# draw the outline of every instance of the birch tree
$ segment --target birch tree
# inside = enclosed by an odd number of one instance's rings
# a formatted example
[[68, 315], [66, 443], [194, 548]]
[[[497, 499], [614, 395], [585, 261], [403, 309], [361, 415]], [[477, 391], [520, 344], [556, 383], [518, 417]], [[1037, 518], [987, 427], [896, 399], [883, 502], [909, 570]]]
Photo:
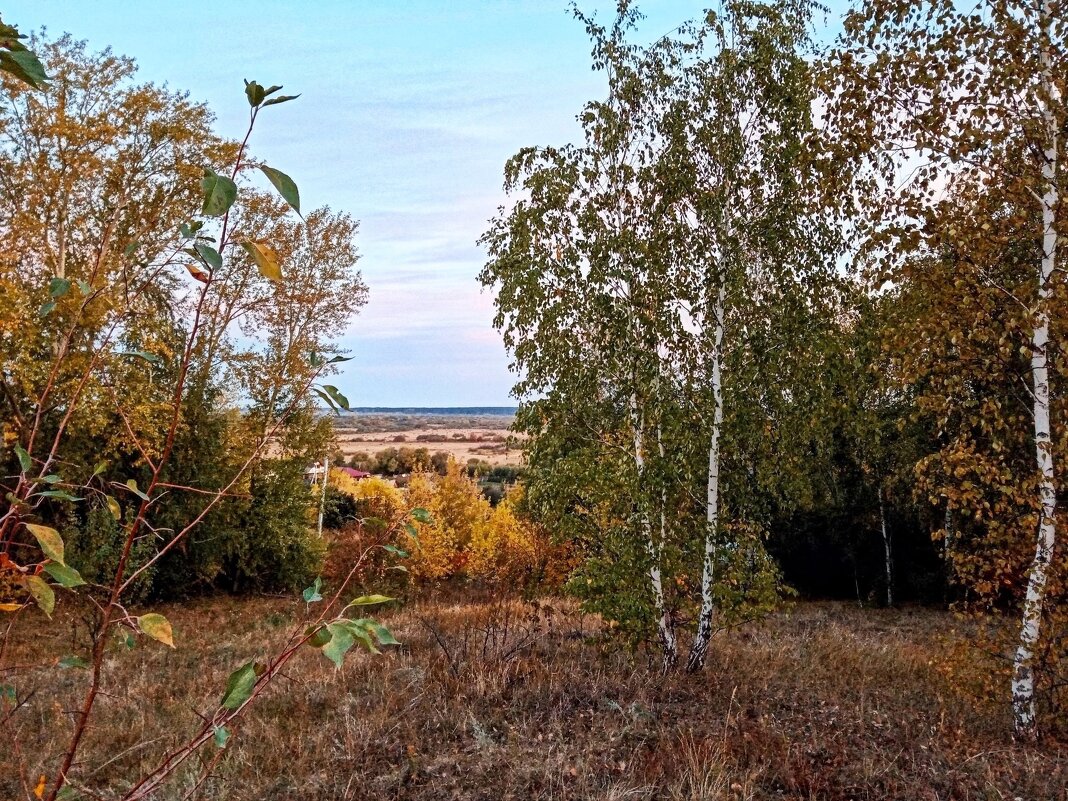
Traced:
[[[531, 435], [529, 506], [551, 508], [559, 522], [586, 537], [589, 560], [573, 585], [610, 619], [627, 618], [634, 610], [622, 587], [639, 569], [668, 668], [677, 660], [676, 620], [684, 615], [698, 620], [687, 666], [700, 668], [714, 629], [713, 611], [724, 604], [733, 610], [766, 608], [776, 574], [760, 542], [761, 514], [791, 462], [777, 447], [790, 437], [785, 418], [804, 405], [805, 381], [785, 385], [798, 374], [815, 311], [798, 278], [817, 274], [800, 254], [812, 254], [823, 239], [808, 217], [802, 189], [803, 141], [810, 130], [811, 84], [802, 53], [808, 6], [796, 3], [734, 3], [641, 49], [624, 38], [635, 17], [625, 4], [610, 29], [583, 17], [594, 44], [594, 60], [608, 78], [608, 101], [588, 104], [582, 115], [583, 145], [524, 150], [506, 167], [506, 188], [519, 198], [501, 210], [483, 240], [491, 256], [481, 279], [497, 289], [498, 322], [519, 372], [520, 422]], [[691, 580], [694, 556], [699, 582]]]
[[[978, 263], [987, 263], [985, 253], [1001, 245], [992, 232], [996, 217], [981, 221], [975, 239], [966, 242], [952, 223], [959, 215], [946, 214], [945, 198], [980, 198], [986, 207], [1016, 218], [1027, 209], [1033, 211], [1031, 280], [1020, 287], [990, 286], [1006, 293], [1029, 316], [1028, 357], [1029, 426], [1033, 449], [1033, 555], [1028, 569], [1011, 691], [1016, 734], [1027, 739], [1036, 735], [1034, 669], [1054, 557], [1057, 495], [1054, 431], [1061, 424], [1053, 416], [1050, 358], [1059, 349], [1050, 324], [1050, 305], [1060, 281], [1059, 212], [1063, 167], [1065, 28], [1061, 6], [1053, 3], [985, 2], [963, 11], [947, 0], [925, 2], [878, 0], [860, 5], [846, 19], [846, 32], [830, 61], [828, 128], [837, 139], [833, 157], [844, 162], [854, 157], [862, 170], [854, 191], [843, 196], [858, 201], [862, 217], [872, 223], [868, 243], [876, 264], [893, 268], [894, 259], [935, 243]], [[966, 277], [986, 283], [993, 279], [969, 271]], [[953, 285], [965, 292], [964, 274]]]
[[[709, 392], [699, 407], [707, 433], [702, 574], [697, 626], [686, 666], [692, 671], [701, 668], [714, 627], [716, 566], [722, 513], [725, 404], [761, 405], [777, 394], [781, 411], [790, 357], [803, 351], [806, 335], [802, 330], [813, 318], [815, 296], [805, 293], [801, 278], [811, 286], [827, 285], [817, 277], [832, 260], [831, 243], [807, 207], [805, 142], [812, 132], [810, 72], [804, 58], [811, 3], [790, 1], [773, 3], [731, 2], [708, 14], [702, 24], [686, 29], [672, 48], [679, 58], [679, 78], [671, 82], [662, 124], [670, 144], [665, 153], [664, 171], [684, 183], [672, 207], [676, 292], [689, 314], [682, 350], [692, 356], [683, 367], [694, 383], [707, 383]], [[736, 376], [724, 376], [725, 369], [735, 369]]]

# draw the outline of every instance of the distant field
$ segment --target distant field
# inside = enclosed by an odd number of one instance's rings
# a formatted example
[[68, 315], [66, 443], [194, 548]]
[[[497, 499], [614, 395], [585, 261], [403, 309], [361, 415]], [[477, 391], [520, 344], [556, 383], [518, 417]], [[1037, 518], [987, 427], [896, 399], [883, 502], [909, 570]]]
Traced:
[[372, 411], [351, 413], [334, 419], [338, 443], [346, 457], [361, 451], [372, 454], [390, 447], [426, 448], [432, 453], [439, 451], [449, 452], [460, 464], [475, 458], [493, 465], [518, 465], [522, 455], [515, 436], [509, 430], [514, 418], [512, 414], [437, 413], [437, 410], [414, 411]]

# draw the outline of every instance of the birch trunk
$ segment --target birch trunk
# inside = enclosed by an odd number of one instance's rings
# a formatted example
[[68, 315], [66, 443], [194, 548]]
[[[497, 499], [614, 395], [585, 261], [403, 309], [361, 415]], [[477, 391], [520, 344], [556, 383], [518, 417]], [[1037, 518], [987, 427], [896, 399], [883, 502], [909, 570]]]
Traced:
[[318, 515], [317, 532], [320, 539], [322, 538], [323, 525], [325, 508], [326, 493], [329, 474], [329, 455], [324, 456], [324, 464], [320, 502]]
[[[662, 542], [655, 541], [651, 522], [643, 501], [639, 500], [641, 507], [640, 517], [650, 563], [649, 576], [655, 610], [658, 616], [658, 634], [663, 652], [663, 664], [665, 671], [671, 670], [678, 662], [678, 649], [673, 626], [666, 606], [663, 585], [661, 562]], [[639, 486], [644, 484], [645, 465], [644, 450], [644, 421], [639, 409], [636, 395], [631, 395], [630, 407], [633, 436], [634, 459]], [[662, 526], [666, 524], [662, 510]]]
[[886, 595], [887, 607], [893, 607], [893, 580], [891, 543], [886, 520], [882, 489], [880, 487], [878, 491], [878, 497], [881, 532], [884, 546], [885, 560]]
[[714, 611], [713, 595], [715, 558], [715, 546], [719, 514], [720, 442], [723, 419], [722, 348], [724, 333], [724, 307], [725, 291], [722, 285], [718, 289], [715, 307], [715, 330], [712, 359], [713, 423], [709, 447], [706, 493], [706, 526], [702, 578], [702, 596], [697, 628], [687, 661], [687, 670], [692, 672], [702, 669], [711, 636]]
[[[1033, 739], [1037, 734], [1034, 694], [1034, 660], [1039, 641], [1048, 574], [1056, 539], [1056, 490], [1051, 435], [1048, 357], [1049, 325], [1048, 303], [1051, 292], [1051, 278], [1056, 265], [1057, 232], [1056, 209], [1059, 200], [1057, 184], [1058, 134], [1054, 106], [1061, 98], [1054, 82], [1048, 43], [1044, 43], [1040, 56], [1043, 112], [1046, 129], [1046, 139], [1042, 167], [1044, 190], [1041, 200], [1043, 222], [1042, 257], [1039, 272], [1038, 302], [1032, 339], [1032, 370], [1034, 401], [1034, 433], [1036, 460], [1040, 478], [1038, 490], [1040, 513], [1035, 555], [1030, 569], [1018, 645], [1014, 660], [1012, 699], [1016, 735], [1025, 739]], [[1047, 41], [1052, 23], [1052, 10], [1048, 0], [1041, 6], [1040, 33]]]

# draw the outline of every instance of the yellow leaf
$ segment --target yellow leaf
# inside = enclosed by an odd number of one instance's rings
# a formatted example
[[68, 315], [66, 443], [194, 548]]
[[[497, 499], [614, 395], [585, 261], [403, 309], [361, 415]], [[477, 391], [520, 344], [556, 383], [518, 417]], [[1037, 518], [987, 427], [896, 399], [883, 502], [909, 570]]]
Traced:
[[37, 540], [44, 554], [51, 559], [61, 564], [65, 564], [64, 557], [64, 542], [56, 529], [47, 526], [25, 523], [24, 525]]
[[0, 603], [0, 611], [5, 612], [12, 612], [17, 611], [23, 607], [23, 604], [13, 603]]
[[279, 254], [270, 246], [265, 243], [252, 240], [246, 240], [241, 244], [253, 259], [262, 275], [272, 281], [280, 281], [283, 279]]
[[152, 638], [167, 645], [172, 648], [174, 647], [172, 627], [168, 620], [162, 615], [155, 613], [148, 613], [137, 618], [138, 625], [143, 633]]
[[33, 791], [36, 798], [41, 799], [43, 798], [46, 788], [46, 777], [43, 773], [39, 778], [39, 780]]
[[27, 588], [43, 612], [50, 618], [55, 606], [55, 596], [54, 592], [44, 579], [37, 575], [31, 575], [23, 579]]

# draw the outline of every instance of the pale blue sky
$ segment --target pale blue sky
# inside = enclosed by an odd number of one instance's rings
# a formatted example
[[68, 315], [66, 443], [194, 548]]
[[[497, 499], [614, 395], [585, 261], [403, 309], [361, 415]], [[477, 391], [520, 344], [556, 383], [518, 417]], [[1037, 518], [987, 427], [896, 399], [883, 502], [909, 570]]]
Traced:
[[[248, 118], [242, 78], [278, 85], [303, 97], [262, 116], [253, 140], [254, 153], [295, 178], [307, 209], [326, 204], [349, 212], [360, 220], [361, 269], [370, 289], [370, 302], [341, 340], [354, 357], [335, 382], [355, 406], [509, 405], [512, 380], [501, 340], [491, 325], [492, 299], [475, 281], [484, 257], [475, 242], [502, 200], [502, 165], [519, 147], [573, 141], [582, 103], [602, 93], [602, 79], [589, 69], [589, 45], [582, 25], [571, 17], [565, 0], [379, 0], [130, 2], [35, 0], [5, 3], [4, 18], [24, 31], [46, 26], [52, 36], [68, 31], [97, 49], [108, 46], [139, 61], [140, 78], [186, 90], [215, 110], [222, 135], [239, 136]], [[647, 17], [641, 31], [653, 39], [701, 12], [707, 1], [653, 0], [639, 5]], [[614, 2], [582, 2], [609, 20]]]

